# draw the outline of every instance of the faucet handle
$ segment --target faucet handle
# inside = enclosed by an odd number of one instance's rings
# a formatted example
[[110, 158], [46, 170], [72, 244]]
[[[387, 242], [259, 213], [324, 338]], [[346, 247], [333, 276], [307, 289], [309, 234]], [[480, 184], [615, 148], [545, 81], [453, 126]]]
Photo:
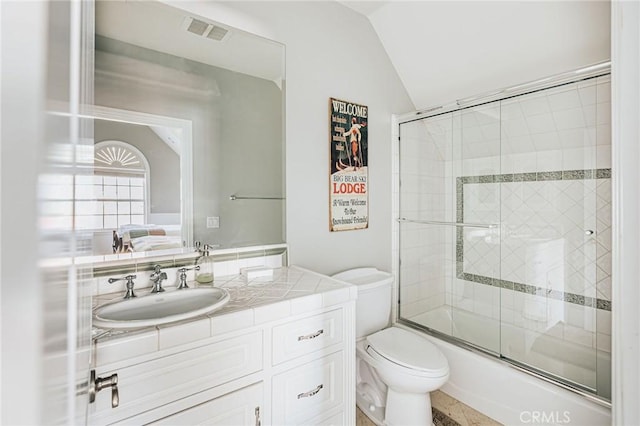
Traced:
[[190, 268], [186, 268], [184, 267], [179, 269], [178, 272], [180, 273], [179, 277], [180, 281], [178, 286], [177, 288], [178, 290], [186, 288], [189, 288], [186, 281], [187, 277], [186, 271], [193, 270], [199, 271], [201, 266], [197, 265], [197, 266]]
[[127, 291], [124, 297], [126, 299], [128, 299], [136, 296], [133, 291], [134, 285], [133, 279], [135, 279], [137, 275], [127, 275], [127, 276], [119, 278], [109, 278], [108, 281], [111, 284], [118, 281], [127, 280], [126, 285]]
[[162, 281], [168, 279], [166, 272], [162, 272], [159, 264], [154, 265], [154, 273], [151, 274], [150, 279], [153, 283], [153, 287], [152, 288], [151, 293], [160, 293], [166, 291], [162, 286]]

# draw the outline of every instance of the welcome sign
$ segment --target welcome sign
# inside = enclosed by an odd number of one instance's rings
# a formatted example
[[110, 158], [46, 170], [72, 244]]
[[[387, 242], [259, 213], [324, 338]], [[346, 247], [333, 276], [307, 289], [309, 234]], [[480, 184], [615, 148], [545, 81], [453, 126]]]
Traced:
[[367, 228], [369, 219], [368, 210], [368, 132], [367, 126], [368, 116], [368, 107], [361, 105], [336, 99], [330, 98], [330, 214], [330, 231], [341, 231]]

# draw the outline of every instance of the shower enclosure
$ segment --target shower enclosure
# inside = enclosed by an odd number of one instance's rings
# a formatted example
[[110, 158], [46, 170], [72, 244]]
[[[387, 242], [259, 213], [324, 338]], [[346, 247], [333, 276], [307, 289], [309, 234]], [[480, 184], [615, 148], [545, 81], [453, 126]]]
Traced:
[[611, 300], [611, 158], [610, 81], [607, 69], [600, 68], [590, 73], [568, 73], [554, 80], [554, 86], [522, 85], [485, 98], [402, 117], [399, 121], [398, 174], [399, 321], [450, 341], [488, 353], [562, 385], [603, 400], [610, 400]]

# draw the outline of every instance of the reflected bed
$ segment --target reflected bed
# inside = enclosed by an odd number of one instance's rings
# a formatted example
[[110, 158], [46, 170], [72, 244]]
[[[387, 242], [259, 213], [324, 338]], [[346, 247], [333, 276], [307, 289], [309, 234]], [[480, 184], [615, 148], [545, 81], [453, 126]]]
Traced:
[[113, 231], [113, 253], [138, 252], [176, 248], [183, 247], [180, 225], [125, 225]]

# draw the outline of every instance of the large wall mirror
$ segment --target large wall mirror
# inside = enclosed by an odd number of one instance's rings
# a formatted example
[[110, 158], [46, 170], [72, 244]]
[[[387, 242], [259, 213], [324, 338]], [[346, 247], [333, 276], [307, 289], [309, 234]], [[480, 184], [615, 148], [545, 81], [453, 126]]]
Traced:
[[90, 184], [97, 197], [84, 203], [83, 210], [76, 209], [76, 222], [94, 231], [94, 254], [163, 251], [193, 246], [195, 241], [221, 248], [284, 243], [284, 46], [158, 1], [141, 2], [97, 0], [95, 5], [94, 152], [95, 175]]

